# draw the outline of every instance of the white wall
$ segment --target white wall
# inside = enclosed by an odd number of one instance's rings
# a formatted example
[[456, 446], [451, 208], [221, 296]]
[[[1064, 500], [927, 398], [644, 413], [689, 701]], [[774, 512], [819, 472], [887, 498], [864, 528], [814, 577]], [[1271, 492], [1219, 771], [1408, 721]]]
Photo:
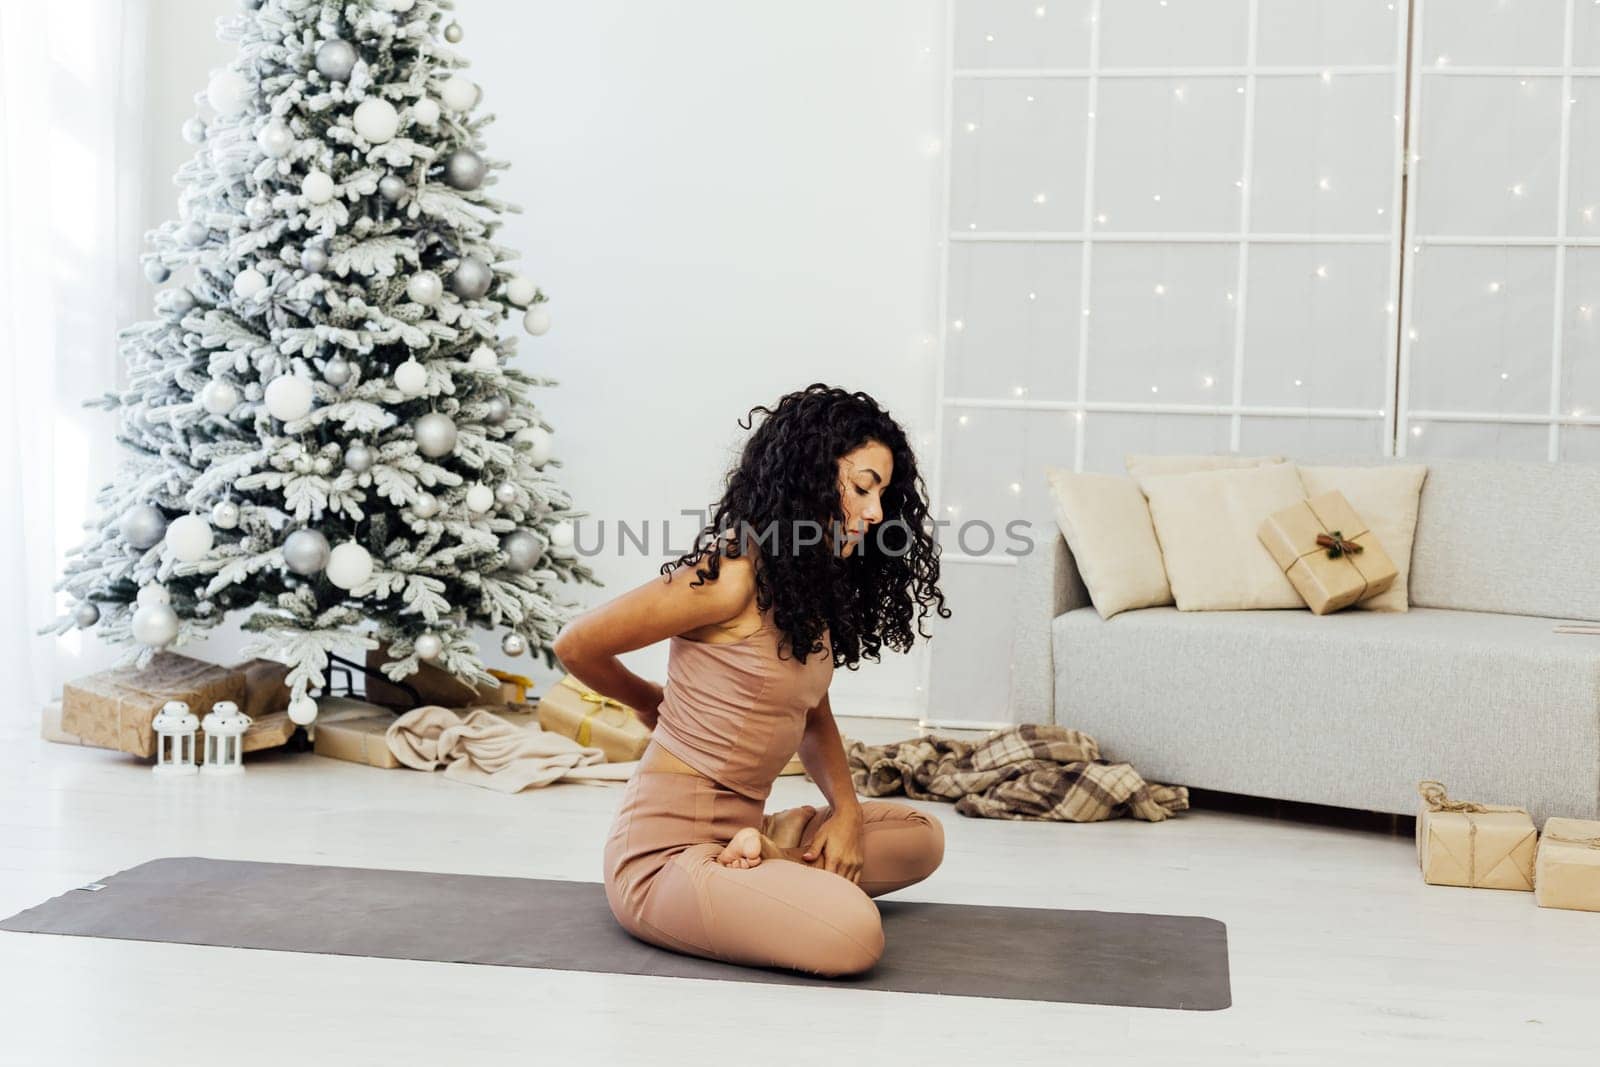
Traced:
[[[936, 203], [939, 195], [943, 4], [918, 0], [757, 4], [718, 0], [670, 3], [463, 0], [458, 6], [465, 53], [496, 121], [485, 131], [489, 155], [512, 163], [494, 192], [524, 208], [499, 234], [503, 244], [525, 251], [524, 269], [550, 293], [556, 327], [542, 339], [522, 338], [522, 367], [561, 381], [543, 400], [574, 497], [596, 519], [649, 521], [655, 533], [681, 510], [710, 503], [742, 432], [734, 423], [750, 407], [817, 380], [868, 391], [899, 417], [931, 463], [934, 330], [937, 322]], [[210, 69], [230, 54], [213, 36], [213, 18], [236, 9], [234, 0], [158, 0], [150, 22], [147, 224], [152, 226], [174, 210], [173, 171], [192, 151], [177, 133]], [[914, 714], [920, 674], [908, 657], [887, 654], [883, 664], [837, 675], [834, 706], [843, 714]], [[583, 604], [597, 603], [651, 578], [665, 555], [657, 538], [653, 555], [590, 560], [606, 587], [573, 590]], [[630, 667], [657, 679], [664, 677], [664, 645], [627, 656]], [[225, 660], [239, 641], [224, 631], [200, 654]], [[687, 544], [690, 519], [672, 526], [674, 548]], [[143, 287], [134, 261], [127, 276]]]

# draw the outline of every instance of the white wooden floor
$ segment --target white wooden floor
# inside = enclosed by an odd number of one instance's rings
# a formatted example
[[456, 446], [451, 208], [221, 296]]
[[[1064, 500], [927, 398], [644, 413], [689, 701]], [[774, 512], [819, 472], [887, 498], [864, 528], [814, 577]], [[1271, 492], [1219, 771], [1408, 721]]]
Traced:
[[[0, 1064], [508, 1063], [660, 1064], [894, 1062], [1016, 1065], [1073, 1062], [1578, 1064], [1600, 1063], [1600, 914], [1539, 910], [1527, 894], [1425, 887], [1419, 879], [1411, 839], [1371, 830], [1204, 809], [1156, 826], [1127, 820], [1084, 826], [971, 820], [932, 804], [947, 829], [946, 864], [932, 879], [900, 894], [923, 900], [1207, 915], [1229, 924], [1234, 1007], [1202, 1013], [441, 964], [0, 933]], [[242, 779], [157, 781], [143, 765], [107, 752], [48, 744], [20, 725], [0, 740], [0, 917], [156, 856], [194, 855], [598, 881], [602, 842], [621, 788], [565, 784], [508, 797], [409, 771], [378, 771], [303, 754], [259, 759]], [[845, 735], [877, 742], [912, 736], [910, 723], [842, 720]], [[817, 800], [811, 782], [780, 778], [769, 808]]]

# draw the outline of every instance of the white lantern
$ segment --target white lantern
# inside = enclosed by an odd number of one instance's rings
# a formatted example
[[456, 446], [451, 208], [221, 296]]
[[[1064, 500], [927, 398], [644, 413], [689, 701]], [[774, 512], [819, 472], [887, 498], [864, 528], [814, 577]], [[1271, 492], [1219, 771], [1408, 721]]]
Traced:
[[151, 722], [157, 737], [156, 753], [157, 761], [152, 770], [159, 775], [190, 775], [198, 772], [195, 760], [195, 734], [199, 727], [199, 720], [190, 711], [188, 704], [182, 701], [168, 701]]
[[209, 775], [229, 775], [243, 773], [242, 756], [242, 739], [252, 722], [251, 718], [240, 711], [236, 703], [229, 701], [216, 702], [201, 724], [205, 734], [204, 760], [200, 772]]

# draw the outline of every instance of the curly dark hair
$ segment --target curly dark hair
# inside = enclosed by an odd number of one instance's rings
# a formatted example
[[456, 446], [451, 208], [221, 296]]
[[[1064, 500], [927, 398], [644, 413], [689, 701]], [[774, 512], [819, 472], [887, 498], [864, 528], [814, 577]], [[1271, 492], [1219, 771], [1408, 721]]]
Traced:
[[[951, 616], [938, 585], [940, 546], [924, 525], [929, 513], [925, 488], [903, 429], [870, 395], [816, 383], [782, 397], [774, 407], [756, 406], [737, 425], [750, 430], [758, 411], [766, 416], [747, 439], [738, 462], [727, 474], [724, 493], [686, 554], [661, 566], [662, 575], [681, 565], [696, 565], [696, 586], [719, 575], [721, 557], [738, 558], [754, 548], [758, 609], [774, 608], [773, 618], [799, 662], [822, 650], [820, 638], [825, 628], [830, 635], [834, 665], [856, 669], [863, 656], [878, 662], [880, 647], [908, 652], [916, 634], [928, 638], [921, 625], [936, 600], [939, 617]], [[890, 481], [881, 494], [882, 518], [847, 558], [836, 551], [832, 532], [844, 526], [838, 466], [841, 457], [872, 442], [883, 444], [894, 457]]]

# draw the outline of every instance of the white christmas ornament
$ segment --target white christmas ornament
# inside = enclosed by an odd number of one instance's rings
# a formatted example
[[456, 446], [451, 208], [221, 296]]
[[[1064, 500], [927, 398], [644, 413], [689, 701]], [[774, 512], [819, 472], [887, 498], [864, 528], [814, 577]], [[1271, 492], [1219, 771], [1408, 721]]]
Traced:
[[326, 569], [326, 576], [331, 583], [340, 589], [351, 590], [366, 582], [373, 573], [373, 561], [369, 552], [356, 542], [344, 542], [332, 550]]
[[406, 291], [408, 297], [419, 304], [428, 305], [436, 304], [443, 296], [443, 284], [438, 274], [432, 271], [424, 270], [410, 276], [407, 282]]
[[358, 134], [374, 145], [389, 142], [399, 130], [399, 115], [395, 108], [387, 100], [373, 97], [365, 100], [357, 107], [353, 115], [353, 123]]
[[433, 127], [442, 115], [438, 103], [431, 99], [425, 97], [418, 100], [413, 106], [412, 113], [416, 122], [425, 127]]
[[422, 660], [434, 660], [443, 652], [443, 644], [441, 639], [432, 633], [426, 633], [419, 636], [414, 643], [415, 654]]
[[214, 533], [209, 521], [198, 515], [190, 514], [179, 517], [169, 524], [165, 538], [165, 544], [171, 556], [179, 562], [193, 562], [202, 558], [212, 549], [214, 542]]
[[476, 103], [478, 96], [478, 86], [462, 74], [454, 74], [443, 83], [440, 90], [440, 98], [444, 105], [454, 111], [461, 112], [467, 111]]
[[428, 373], [425, 367], [414, 359], [409, 359], [395, 369], [393, 379], [396, 388], [407, 397], [421, 396], [426, 390], [428, 379]]
[[495, 492], [487, 486], [478, 482], [469, 488], [465, 497], [467, 506], [470, 511], [476, 514], [486, 513], [493, 508], [495, 501]]
[[257, 144], [264, 154], [272, 158], [282, 158], [288, 155], [295, 145], [295, 139], [292, 132], [286, 124], [278, 119], [272, 119], [258, 133], [256, 138]]
[[525, 307], [531, 303], [536, 295], [537, 287], [531, 280], [522, 275], [515, 275], [506, 283], [505, 290], [508, 301], [519, 307]]
[[486, 373], [499, 369], [499, 359], [496, 351], [487, 345], [479, 345], [469, 356], [468, 365], [473, 370]]
[[221, 416], [231, 413], [237, 406], [240, 400], [239, 392], [232, 384], [220, 379], [213, 379], [202, 388], [199, 398], [202, 405], [208, 413]]
[[573, 554], [573, 549], [575, 538], [575, 530], [570, 520], [561, 520], [550, 527], [550, 544], [552, 553], [558, 556], [569, 557]]
[[304, 417], [311, 409], [314, 396], [313, 386], [308, 378], [295, 374], [287, 374], [274, 379], [265, 389], [264, 402], [269, 414], [282, 421], [290, 421]]
[[412, 428], [419, 452], [430, 458], [439, 458], [453, 452], [458, 439], [458, 430], [454, 422], [449, 416], [439, 412], [430, 412], [416, 420]]
[[141, 606], [154, 606], [170, 604], [170, 593], [165, 587], [158, 583], [152, 582], [141, 587], [136, 596], [136, 605]]
[[244, 77], [230, 69], [222, 69], [213, 74], [207, 87], [206, 96], [208, 104], [221, 115], [228, 116], [235, 114], [243, 108], [245, 100], [250, 88]]
[[405, 13], [410, 11], [414, 7], [415, 0], [388, 0], [390, 9], [391, 10], [398, 13]]
[[524, 326], [528, 333], [535, 336], [540, 336], [548, 332], [552, 324], [551, 315], [545, 304], [537, 304], [528, 308], [524, 318]]
[[171, 606], [166, 603], [140, 606], [133, 614], [131, 630], [136, 641], [148, 647], [161, 648], [169, 644], [177, 637], [180, 621]]
[[315, 700], [305, 695], [299, 695], [290, 701], [287, 711], [290, 720], [298, 725], [304, 726], [309, 725], [317, 719], [318, 706]]
[[301, 184], [301, 191], [308, 201], [314, 204], [325, 204], [333, 198], [335, 189], [333, 179], [327, 174], [320, 170], [313, 170], [306, 175]]
[[232, 290], [235, 296], [245, 300], [253, 299], [266, 289], [268, 282], [264, 275], [253, 268], [246, 268], [236, 276], [233, 283]]
[[241, 518], [239, 505], [229, 500], [223, 500], [214, 505], [210, 514], [210, 521], [215, 528], [227, 530], [237, 528]]
[[428, 519], [436, 515], [439, 510], [439, 503], [436, 497], [428, 493], [421, 493], [412, 504], [412, 510], [419, 518]]
[[526, 427], [516, 434], [514, 440], [528, 448], [530, 462], [537, 467], [541, 467], [552, 457], [553, 443], [552, 435], [542, 427]]

